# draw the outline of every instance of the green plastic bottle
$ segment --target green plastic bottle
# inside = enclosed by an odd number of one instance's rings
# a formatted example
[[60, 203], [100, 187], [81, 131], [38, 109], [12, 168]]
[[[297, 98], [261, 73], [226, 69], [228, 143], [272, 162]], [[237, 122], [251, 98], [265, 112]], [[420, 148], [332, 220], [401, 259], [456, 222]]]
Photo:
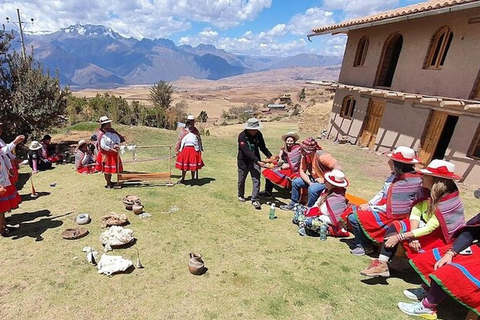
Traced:
[[275, 211], [275, 203], [272, 203], [270, 207], [269, 218], [271, 220], [275, 219], [276, 218]]

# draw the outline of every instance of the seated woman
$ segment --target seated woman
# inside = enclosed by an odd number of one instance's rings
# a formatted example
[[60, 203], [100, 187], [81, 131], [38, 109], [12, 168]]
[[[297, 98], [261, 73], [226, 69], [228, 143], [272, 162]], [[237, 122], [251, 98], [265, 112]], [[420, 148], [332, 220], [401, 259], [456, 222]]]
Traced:
[[401, 146], [396, 148], [394, 152], [388, 155], [390, 157], [389, 164], [392, 169], [392, 175], [386, 181], [382, 194], [382, 198], [375, 197], [373, 203], [363, 204], [358, 208], [352, 207], [353, 211], [347, 210], [343, 217], [350, 225], [355, 236], [355, 248], [350, 252], [354, 255], [361, 256], [373, 252], [371, 245], [372, 241], [379, 243], [383, 242], [384, 236], [388, 225], [396, 220], [401, 220], [409, 216], [413, 202], [418, 198], [421, 189], [421, 175], [416, 172], [413, 165], [420, 162], [415, 156], [415, 151], [410, 148]]
[[299, 172], [299, 176], [292, 181], [292, 187], [291, 202], [287, 205], [281, 205], [280, 209], [288, 211], [293, 210], [300, 201], [300, 190], [303, 188], [308, 188], [308, 198], [307, 207], [312, 207], [318, 199], [321, 192], [325, 189], [324, 178], [324, 173], [334, 169], [341, 170], [341, 167], [337, 160], [329, 153], [325, 151], [321, 148], [313, 137], [309, 137], [301, 143], [301, 147], [302, 157]]
[[400, 310], [408, 315], [419, 316], [428, 319], [437, 319], [435, 308], [449, 295], [480, 316], [480, 292], [479, 288], [480, 270], [480, 247], [478, 243], [480, 239], [480, 213], [468, 221], [466, 225], [458, 229], [454, 234], [455, 242], [451, 244], [428, 251], [413, 258], [410, 263], [428, 285], [422, 288], [406, 290], [403, 292], [407, 298], [414, 300], [422, 300], [411, 303], [397, 303]]
[[298, 233], [303, 236], [307, 235], [307, 231], [318, 232], [322, 224], [327, 224], [330, 226], [329, 230], [329, 234], [333, 236], [348, 236], [348, 233], [344, 224], [340, 217], [347, 207], [347, 202], [345, 197], [346, 189], [349, 183], [342, 171], [334, 169], [330, 172], [325, 173], [325, 188], [314, 206], [305, 212], [305, 215], [299, 215], [294, 217], [294, 221], [297, 220], [299, 227]]
[[32, 173], [37, 173], [38, 171], [42, 171], [47, 170], [52, 168], [52, 163], [47, 159], [43, 157], [43, 154], [41, 150], [42, 148], [42, 144], [37, 141], [32, 141], [29, 147], [28, 157], [28, 161], [29, 165], [32, 169]]
[[298, 134], [293, 132], [289, 132], [281, 137], [285, 144], [280, 150], [278, 157], [279, 159], [278, 163], [281, 167], [273, 169], [268, 168], [263, 170], [262, 174], [265, 176], [266, 181], [265, 186], [265, 190], [259, 193], [260, 196], [265, 197], [271, 197], [274, 185], [284, 188], [287, 188], [291, 186], [291, 181], [299, 176], [299, 169], [302, 155], [300, 145], [296, 143], [299, 138]]
[[78, 173], [92, 173], [96, 172], [95, 166], [96, 166], [93, 153], [85, 140], [81, 140], [78, 142], [78, 146], [75, 152], [75, 167]]
[[441, 160], [433, 160], [425, 169], [419, 171], [423, 174], [423, 187], [430, 190], [430, 198], [423, 200], [412, 208], [410, 218], [392, 222], [387, 230], [379, 257], [371, 262], [370, 266], [361, 272], [362, 275], [374, 277], [378, 276], [389, 277], [388, 263], [393, 257], [399, 243], [402, 243], [408, 257], [411, 258], [420, 252], [450, 243], [454, 232], [465, 223], [464, 210], [462, 203], [459, 197], [459, 191], [453, 180], [462, 178], [454, 174], [455, 165], [447, 161]]
[[52, 163], [59, 163], [63, 162], [64, 158], [60, 150], [60, 149], [59, 145], [54, 144], [56, 145], [51, 144], [51, 136], [47, 134], [43, 137], [41, 141], [42, 147], [42, 158], [47, 160]]

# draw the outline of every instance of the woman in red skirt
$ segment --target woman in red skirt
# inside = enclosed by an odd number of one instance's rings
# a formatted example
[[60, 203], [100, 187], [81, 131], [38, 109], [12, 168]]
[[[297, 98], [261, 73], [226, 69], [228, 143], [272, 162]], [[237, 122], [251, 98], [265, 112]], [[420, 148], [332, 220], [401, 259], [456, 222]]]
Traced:
[[187, 118], [185, 127], [181, 129], [176, 145], [177, 157], [175, 167], [180, 170], [182, 170], [182, 176], [179, 184], [184, 182], [187, 171], [191, 171], [192, 179], [198, 179], [198, 170], [202, 168], [204, 165], [202, 158], [202, 153], [203, 149], [202, 142], [199, 132], [194, 124], [195, 118], [193, 115], [188, 115]]
[[12, 183], [14, 179], [9, 169], [10, 160], [5, 156], [14, 149], [16, 145], [24, 140], [24, 136], [17, 136], [13, 142], [6, 145], [0, 149], [0, 235], [4, 237], [10, 236], [10, 232], [15, 229], [7, 227], [5, 220], [5, 213], [17, 208], [21, 200], [16, 188]]
[[401, 220], [408, 217], [415, 200], [419, 197], [422, 189], [421, 187], [422, 179], [420, 174], [416, 173], [414, 165], [420, 162], [416, 157], [413, 149], [401, 146], [396, 148], [394, 152], [390, 154], [389, 164], [392, 169], [392, 174], [386, 181], [382, 190], [367, 204], [362, 204], [358, 208], [354, 206], [347, 210], [341, 217], [348, 222], [355, 236], [355, 243], [356, 247], [350, 252], [354, 255], [361, 256], [373, 251], [371, 245], [372, 241], [379, 243], [383, 242], [385, 234], [388, 228], [389, 224], [396, 220]]
[[423, 187], [430, 190], [430, 197], [420, 202], [413, 207], [409, 218], [394, 221], [388, 226], [379, 257], [371, 262], [369, 266], [361, 272], [362, 275], [374, 277], [378, 276], [389, 277], [389, 271], [388, 264], [394, 256], [396, 250], [400, 242], [405, 249], [407, 257], [411, 258], [416, 255], [427, 250], [453, 242], [452, 234], [458, 229], [465, 224], [464, 210], [457, 187], [454, 181], [462, 178], [455, 174], [455, 165], [445, 160], [433, 160], [426, 168], [420, 171], [423, 175]]
[[106, 116], [102, 116], [99, 121], [100, 125], [100, 130], [97, 137], [100, 151], [97, 156], [96, 169], [104, 173], [104, 177], [107, 183], [105, 188], [113, 188], [113, 184], [111, 181], [111, 177], [113, 173], [122, 172], [123, 170], [121, 159], [118, 154], [120, 147], [120, 143], [124, 142], [125, 138], [114, 130], [111, 125], [112, 120], [111, 120]]
[[265, 190], [259, 193], [260, 196], [270, 198], [275, 184], [276, 185], [282, 188], [289, 188], [291, 185], [291, 181], [299, 176], [299, 171], [302, 154], [300, 145], [296, 143], [300, 137], [294, 132], [289, 132], [281, 137], [285, 144], [281, 149], [278, 156], [278, 162], [279, 168], [270, 168], [264, 169], [262, 173], [265, 177], [266, 181], [265, 186]]
[[480, 316], [480, 247], [478, 243], [480, 239], [480, 213], [468, 221], [466, 225], [457, 230], [453, 235], [456, 240], [452, 245], [448, 245], [430, 250], [413, 258], [410, 263], [430, 287], [426, 286], [416, 289], [405, 290], [404, 293], [408, 298], [417, 301], [412, 303], [398, 303], [398, 307], [404, 313], [429, 319], [437, 319], [435, 308], [449, 295], [456, 300]]

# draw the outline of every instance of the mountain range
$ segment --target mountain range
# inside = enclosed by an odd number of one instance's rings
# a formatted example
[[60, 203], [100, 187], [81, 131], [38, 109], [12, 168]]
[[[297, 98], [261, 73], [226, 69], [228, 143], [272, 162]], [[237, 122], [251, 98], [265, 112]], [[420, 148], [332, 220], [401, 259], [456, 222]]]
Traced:
[[[82, 25], [76, 24], [52, 33], [44, 34], [26, 34], [25, 39], [25, 46], [34, 50], [35, 59], [43, 63], [44, 67], [52, 71], [58, 69], [61, 85], [85, 87], [107, 87], [132, 84], [152, 84], [161, 80], [173, 81], [186, 76], [201, 79], [215, 80], [231, 76], [260, 71], [294, 67], [308, 67], [337, 66], [341, 64], [341, 57], [335, 56], [325, 56], [313, 54], [301, 54], [288, 57], [260, 56], [237, 55], [218, 48], [212, 45], [201, 44], [195, 47], [188, 45], [177, 46], [173, 41], [164, 38], [138, 40], [134, 38], [126, 38], [111, 29], [101, 25]], [[20, 50], [20, 43], [15, 40], [12, 44], [12, 49]]]

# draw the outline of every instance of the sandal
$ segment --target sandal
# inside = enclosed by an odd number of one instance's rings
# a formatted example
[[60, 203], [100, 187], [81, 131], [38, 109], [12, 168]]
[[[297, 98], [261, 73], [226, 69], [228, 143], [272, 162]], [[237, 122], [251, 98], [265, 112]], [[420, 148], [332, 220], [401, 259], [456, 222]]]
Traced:
[[0, 235], [3, 237], [10, 237], [11, 235], [10, 231], [6, 228], [6, 229], [3, 230], [5, 231], [0, 232]]

